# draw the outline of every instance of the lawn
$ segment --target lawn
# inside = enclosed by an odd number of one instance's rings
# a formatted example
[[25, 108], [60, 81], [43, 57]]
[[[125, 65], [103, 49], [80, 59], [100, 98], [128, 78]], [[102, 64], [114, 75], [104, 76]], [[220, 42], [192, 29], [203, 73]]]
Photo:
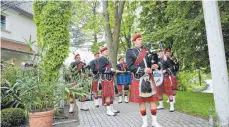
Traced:
[[[175, 110], [178, 111], [186, 113], [192, 115], [200, 117], [207, 119], [209, 118], [209, 110], [212, 109], [213, 111], [213, 116], [215, 116], [215, 108], [213, 94], [205, 93], [196, 92], [178, 91], [177, 94], [175, 106]], [[169, 108], [169, 103], [168, 105], [165, 101], [164, 103], [166, 108]], [[164, 101], [168, 100], [166, 99], [168, 98], [164, 96]]]

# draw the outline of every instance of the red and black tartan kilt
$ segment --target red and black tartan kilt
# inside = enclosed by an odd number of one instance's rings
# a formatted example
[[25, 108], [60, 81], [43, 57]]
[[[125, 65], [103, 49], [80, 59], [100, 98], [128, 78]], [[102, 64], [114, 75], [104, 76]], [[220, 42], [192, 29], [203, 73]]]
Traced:
[[[159, 97], [158, 94], [156, 94], [152, 96], [147, 98], [143, 98], [139, 96], [139, 80], [137, 80], [134, 78], [132, 78], [132, 81], [130, 91], [130, 96], [129, 101], [132, 102], [138, 103], [145, 102], [155, 102], [159, 101]], [[155, 85], [155, 84], [153, 80], [153, 85]]]
[[92, 83], [92, 92], [97, 93], [98, 91], [98, 80], [93, 80]]
[[105, 98], [107, 97], [111, 97], [111, 102], [113, 102], [114, 96], [114, 81], [113, 80], [109, 81], [107, 80], [105, 80], [101, 82], [102, 88], [102, 104], [105, 104]]
[[172, 83], [172, 89], [174, 90], [178, 90], [178, 82], [176, 77], [172, 75], [170, 75]]
[[161, 97], [164, 93], [165, 94], [169, 96], [172, 96], [173, 95], [173, 91], [170, 80], [168, 76], [165, 76], [164, 79], [164, 83], [163, 81], [162, 85], [158, 86], [157, 88], [157, 92]]
[[123, 86], [124, 85], [117, 85], [119, 95], [120, 94], [122, 94]]

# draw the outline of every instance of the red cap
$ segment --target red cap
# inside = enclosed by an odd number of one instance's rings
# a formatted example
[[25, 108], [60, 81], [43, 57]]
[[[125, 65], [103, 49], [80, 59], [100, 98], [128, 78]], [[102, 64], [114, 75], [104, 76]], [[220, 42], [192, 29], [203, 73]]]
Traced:
[[107, 47], [106, 46], [100, 49], [101, 54], [103, 51], [107, 50]]
[[167, 49], [167, 50], [164, 51], [166, 52], [171, 52], [171, 49]]
[[95, 57], [97, 54], [101, 54], [99, 52], [95, 52], [94, 55]]
[[74, 58], [75, 60], [77, 56], [81, 56], [80, 55], [78, 52], [77, 55], [76, 53]]
[[74, 55], [76, 56], [74, 57], [80, 56], [80, 54], [78, 53]]
[[132, 41], [136, 41], [137, 38], [141, 38], [142, 37], [140, 33], [137, 33], [137, 35], [136, 33], [132, 39]]

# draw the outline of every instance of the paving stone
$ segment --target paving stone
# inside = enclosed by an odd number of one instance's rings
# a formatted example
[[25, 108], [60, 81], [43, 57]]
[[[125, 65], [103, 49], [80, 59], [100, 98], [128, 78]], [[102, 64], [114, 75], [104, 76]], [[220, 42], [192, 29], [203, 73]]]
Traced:
[[[118, 116], [107, 116], [106, 113], [106, 108], [105, 106], [101, 106], [98, 108], [94, 107], [94, 105], [93, 101], [87, 101], [86, 103], [90, 109], [89, 112], [87, 112], [79, 111], [79, 113], [80, 127], [110, 127], [140, 127], [142, 123], [142, 119], [140, 115], [139, 109], [139, 105], [135, 103], [124, 103], [118, 104], [116, 101], [114, 104], [114, 108], [120, 111], [121, 112], [116, 115]], [[208, 121], [204, 119], [185, 114], [185, 113], [178, 112], [176, 111], [172, 113], [168, 111], [170, 110], [165, 109], [163, 110], [159, 110], [157, 114], [158, 116], [158, 121], [162, 126], [167, 127], [205, 127], [208, 125]], [[146, 104], [147, 108], [148, 124], [151, 125], [152, 118], [149, 110], [149, 104]]]

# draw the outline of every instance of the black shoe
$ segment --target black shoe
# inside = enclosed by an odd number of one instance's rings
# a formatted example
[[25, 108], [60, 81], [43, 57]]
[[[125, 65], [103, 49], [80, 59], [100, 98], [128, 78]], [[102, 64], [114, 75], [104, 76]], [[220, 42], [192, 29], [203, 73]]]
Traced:
[[170, 110], [170, 112], [174, 112], [176, 110]]
[[99, 108], [99, 105], [94, 106], [97, 108]]
[[69, 112], [69, 114], [73, 114], [75, 112]]
[[120, 111], [116, 111], [118, 112], [113, 112], [116, 113], [120, 113]]
[[123, 101], [119, 102], [117, 103], [123, 103], [121, 102]]
[[124, 103], [128, 103], [130, 102], [126, 102]]
[[89, 111], [89, 109], [79, 109], [82, 111]]
[[163, 110], [165, 108], [157, 108], [157, 110]]
[[84, 111], [89, 111], [89, 109], [84, 109]]

